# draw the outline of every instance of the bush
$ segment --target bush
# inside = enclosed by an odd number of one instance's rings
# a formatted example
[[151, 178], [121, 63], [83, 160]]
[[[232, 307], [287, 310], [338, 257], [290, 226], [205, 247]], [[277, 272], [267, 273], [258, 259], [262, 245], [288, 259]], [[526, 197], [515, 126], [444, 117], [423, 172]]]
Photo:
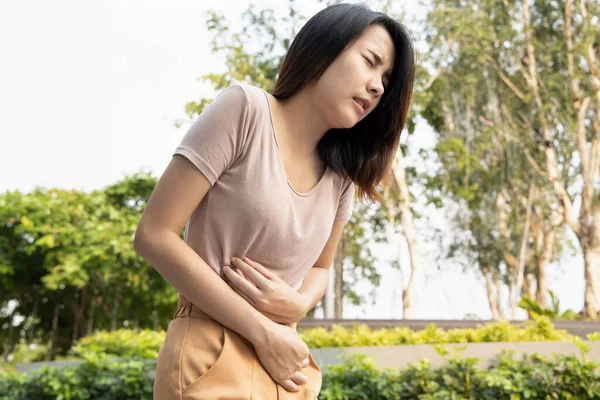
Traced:
[[[600, 399], [600, 376], [598, 364], [571, 356], [559, 356], [549, 360], [533, 354], [519, 361], [507, 353], [502, 355], [486, 369], [477, 366], [477, 360], [473, 358], [449, 357], [445, 366], [433, 367], [426, 361], [417, 362], [402, 370], [386, 369], [381, 371], [375, 367], [373, 360], [359, 354], [348, 356], [343, 365], [329, 366], [323, 377], [323, 384], [319, 400], [385, 400], [389, 399], [424, 400], [444, 399], [451, 400], [576, 399]], [[104, 359], [96, 361], [87, 361], [75, 368], [52, 369], [45, 368], [31, 375], [19, 374], [0, 374], [0, 400], [48, 400], [53, 399], [75, 400], [94, 399], [103, 400], [152, 399], [152, 379], [150, 374], [156, 366], [150, 361], [113, 361]]]
[[53, 400], [57, 399], [70, 400], [88, 400], [151, 399], [153, 382], [150, 374], [155, 368], [155, 363], [140, 360], [120, 361], [101, 360], [97, 361], [86, 361], [77, 367], [53, 368], [45, 367], [29, 375], [22, 373], [0, 374], [0, 400]]
[[[347, 328], [335, 325], [331, 329], [313, 328], [301, 331], [300, 335], [310, 348], [418, 344], [431, 344], [493, 342], [556, 341], [571, 341], [575, 338], [564, 330], [555, 329], [549, 319], [543, 317], [533, 321], [526, 321], [520, 325], [510, 324], [507, 320], [486, 324], [474, 329], [452, 329], [446, 331], [432, 324], [419, 331], [414, 331], [407, 328], [392, 328], [372, 329], [364, 325]], [[112, 332], [102, 332], [80, 339], [72, 349], [71, 354], [83, 358], [97, 357], [101, 358], [112, 357], [141, 358], [156, 359], [166, 333], [147, 330], [137, 331], [123, 329]]]
[[519, 361], [507, 353], [502, 355], [486, 369], [477, 367], [477, 358], [451, 358], [444, 367], [433, 367], [426, 361], [414, 363], [404, 370], [377, 370], [371, 360], [359, 354], [346, 359], [345, 364], [329, 367], [323, 378], [323, 386], [319, 399], [335, 400], [372, 399], [413, 399], [426, 400], [443, 399], [468, 400], [507, 399], [600, 399], [600, 375], [597, 364], [569, 356], [561, 356], [551, 359], [546, 359], [533, 354]]
[[70, 353], [76, 356], [86, 359], [92, 357], [98, 357], [103, 358], [115, 356], [127, 358], [157, 359], [160, 347], [165, 338], [166, 332], [162, 331], [142, 330], [135, 331], [135, 330], [120, 329], [112, 332], [101, 331], [81, 339], [72, 347]]
[[368, 346], [415, 344], [435, 344], [458, 343], [548, 341], [569, 341], [574, 339], [566, 330], [555, 329], [551, 321], [544, 316], [533, 321], [527, 321], [519, 325], [503, 321], [485, 324], [477, 328], [453, 329], [446, 331], [434, 325], [430, 325], [420, 331], [414, 331], [407, 328], [391, 328], [371, 329], [365, 325], [346, 328], [339, 326], [333, 326], [331, 330], [323, 328], [315, 328], [302, 331], [300, 335], [310, 348], [335, 347]]
[[40, 361], [44, 361], [46, 358], [49, 350], [49, 346], [47, 345], [36, 343], [27, 344], [23, 343], [19, 343], [13, 350], [8, 359], [11, 365], [14, 365], [24, 363], [28, 363]]

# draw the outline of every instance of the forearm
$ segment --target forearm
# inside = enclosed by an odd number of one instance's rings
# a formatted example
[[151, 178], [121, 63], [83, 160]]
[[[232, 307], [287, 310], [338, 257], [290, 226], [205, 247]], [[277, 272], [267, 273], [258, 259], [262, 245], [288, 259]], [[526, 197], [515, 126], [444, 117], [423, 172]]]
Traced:
[[329, 280], [329, 269], [322, 267], [314, 266], [305, 277], [302, 285], [298, 291], [299, 294], [301, 294], [305, 301], [305, 308], [307, 312], [314, 308], [318, 302], [322, 299], [326, 292]]
[[268, 326], [274, 323], [240, 297], [220, 276], [213, 271], [207, 263], [176, 234], [172, 232], [154, 233], [145, 235], [137, 232], [134, 244], [135, 250], [167, 280], [173, 287], [193, 304], [220, 323], [236, 332], [253, 343], [263, 343], [266, 339]]

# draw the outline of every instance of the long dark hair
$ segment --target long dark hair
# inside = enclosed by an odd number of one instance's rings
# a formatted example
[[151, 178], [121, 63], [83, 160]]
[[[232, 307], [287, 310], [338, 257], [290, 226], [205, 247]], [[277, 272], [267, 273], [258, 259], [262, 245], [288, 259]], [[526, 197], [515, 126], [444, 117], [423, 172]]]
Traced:
[[366, 5], [338, 3], [321, 10], [304, 25], [295, 37], [285, 57], [273, 90], [271, 94], [278, 99], [285, 99], [290, 97], [307, 84], [319, 78], [334, 60], [358, 40], [367, 27], [374, 24], [380, 25], [389, 32], [395, 47], [395, 58], [391, 79], [377, 107], [366, 117], [350, 129], [330, 129], [318, 143], [318, 152], [321, 159], [333, 170], [343, 176], [348, 177], [357, 185], [359, 198], [382, 201], [382, 198], [376, 188], [380, 181], [389, 179], [389, 172], [400, 142], [400, 135], [406, 123], [412, 95], [416, 64], [416, 57], [412, 39], [407, 29], [388, 15], [370, 10]]

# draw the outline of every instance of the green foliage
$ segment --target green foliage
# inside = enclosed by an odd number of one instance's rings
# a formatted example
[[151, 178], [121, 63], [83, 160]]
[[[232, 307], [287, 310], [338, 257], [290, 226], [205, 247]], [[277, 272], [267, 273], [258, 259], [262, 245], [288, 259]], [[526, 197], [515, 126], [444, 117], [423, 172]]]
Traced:
[[102, 358], [112, 356], [117, 356], [127, 358], [157, 359], [160, 346], [164, 340], [166, 333], [163, 331], [154, 331], [147, 329], [138, 331], [123, 329], [111, 332], [102, 331], [80, 339], [77, 343], [71, 350], [72, 354], [86, 359], [97, 357]]
[[595, 332], [593, 333], [587, 334], [587, 336], [588, 340], [593, 341], [600, 341], [600, 332]]
[[[342, 365], [328, 366], [323, 376], [323, 383], [319, 399], [333, 400], [442, 399], [470, 400], [523, 399], [600, 399], [600, 374], [598, 364], [571, 356], [559, 356], [549, 359], [532, 354], [518, 360], [508, 353], [501, 355], [486, 368], [477, 367], [477, 359], [456, 357], [448, 358], [445, 365], [438, 367], [433, 366], [426, 360], [416, 362], [401, 370], [376, 368], [372, 359], [360, 354], [347, 356]], [[156, 365], [152, 362], [119, 360], [87, 361], [74, 368], [44, 368], [29, 375], [18, 373], [8, 374], [0, 373], [0, 400], [34, 400], [67, 399], [71, 400], [152, 399], [152, 374]]]
[[22, 363], [28, 363], [32, 362], [43, 361], [46, 359], [46, 355], [48, 351], [48, 345], [44, 345], [32, 343], [32, 344], [19, 343], [13, 350], [10, 356], [10, 364], [14, 365]]
[[374, 366], [373, 361], [361, 355], [347, 358], [344, 365], [330, 366], [324, 376], [323, 387], [319, 398], [328, 400], [373, 399], [415, 399], [424, 400], [445, 399], [468, 400], [505, 399], [600, 399], [600, 375], [597, 364], [578, 359], [571, 356], [559, 356], [553, 359], [547, 359], [534, 355], [518, 360], [509, 355], [502, 355], [485, 370], [476, 366], [476, 359], [468, 358], [459, 358], [448, 360], [446, 366], [434, 367], [426, 360], [415, 363], [400, 371], [389, 369], [379, 371]]
[[[552, 341], [573, 341], [574, 337], [563, 330], [555, 329], [547, 318], [539, 318], [535, 321], [527, 321], [520, 325], [516, 325], [503, 321], [486, 324], [474, 329], [452, 329], [446, 331], [432, 324], [419, 331], [414, 331], [407, 328], [392, 328], [372, 329], [364, 325], [347, 328], [335, 325], [329, 330], [325, 328], [311, 328], [300, 331], [300, 335], [310, 348], [377, 346], [387, 346], [409, 344], [440, 344], [463, 343], [499, 342]], [[79, 340], [71, 351], [72, 355], [87, 359], [114, 357], [156, 359], [161, 345], [166, 335], [164, 331], [155, 332], [150, 330], [140, 331], [122, 329], [112, 332], [99, 332]], [[598, 334], [590, 334], [593, 339]]]
[[[9, 192], [0, 195], [0, 287], [0, 307], [6, 307], [9, 301], [16, 301], [16, 306], [9, 315], [0, 315], [0, 340], [5, 347], [3, 353], [15, 352], [13, 345], [22, 338], [29, 343], [47, 343], [54, 337], [47, 358], [64, 353], [75, 339], [97, 329], [113, 329], [130, 324], [135, 327], [155, 329], [168, 323], [177, 304], [177, 292], [133, 250], [132, 242], [139, 218], [148, 198], [156, 183], [156, 178], [147, 173], [140, 172], [122, 179], [103, 189], [88, 193], [72, 190], [38, 188], [31, 193]], [[13, 327], [13, 317], [24, 317], [24, 323]], [[52, 328], [55, 313], [59, 322], [53, 335]]]
[[567, 310], [561, 313], [560, 310], [560, 303], [558, 298], [552, 290], [548, 290], [552, 303], [550, 307], [544, 307], [528, 296], [523, 296], [518, 305], [533, 317], [545, 316], [553, 320], [576, 320], [580, 319], [580, 315], [572, 310]]
[[[498, 284], [514, 285], [528, 275], [535, 276], [536, 270], [559, 256], [569, 243], [565, 228], [565, 219], [573, 229], [575, 219], [587, 226], [597, 225], [585, 207], [573, 212], [570, 205], [579, 201], [593, 203], [597, 191], [588, 175], [598, 178], [598, 170], [588, 167], [596, 155], [587, 149], [596, 148], [598, 107], [590, 107], [585, 113], [580, 99], [593, 97], [598, 88], [590, 84], [590, 64], [597, 64], [598, 29], [590, 16], [599, 14], [600, 2], [590, 1], [569, 3], [543, 0], [527, 2], [480, 0], [431, 0], [423, 27], [422, 67], [418, 71], [415, 95], [415, 108], [438, 134], [438, 143], [431, 156], [439, 162], [439, 170], [426, 176], [427, 197], [434, 204], [458, 202], [460, 211], [449, 216], [456, 234], [447, 256], [467, 260], [466, 265], [478, 267], [489, 283], [493, 274]], [[576, 234], [581, 243], [589, 243], [589, 231], [582, 230]], [[575, 312], [567, 312], [559, 318], [576, 319]], [[559, 315], [549, 308], [536, 315]], [[492, 287], [487, 285], [488, 297], [494, 297]], [[519, 261], [524, 261], [525, 271], [517, 267]], [[591, 314], [586, 300], [584, 312]], [[576, 32], [570, 38], [566, 31]], [[513, 288], [516, 293], [525, 288]], [[525, 300], [524, 306], [533, 309]]]
[[155, 363], [136, 360], [127, 361], [123, 360], [117, 361], [99, 360], [101, 361], [86, 361], [77, 367], [53, 368], [45, 367], [29, 375], [20, 373], [4, 374], [0, 373], [0, 400], [83, 400], [144, 399], [151, 399], [153, 382], [150, 374], [155, 370]]
[[568, 341], [574, 338], [564, 330], [555, 329], [548, 318], [539, 318], [534, 321], [527, 321], [520, 325], [511, 324], [507, 321], [501, 321], [487, 324], [474, 329], [469, 328], [461, 329], [453, 329], [446, 331], [434, 325], [430, 325], [420, 331], [414, 331], [407, 328], [393, 328], [371, 329], [365, 325], [346, 328], [339, 326], [333, 326], [331, 330], [323, 328], [313, 328], [302, 331], [300, 335], [310, 348], [332, 347], [369, 346], [383, 346], [409, 344], [435, 344], [458, 343], [499, 342], [552, 341]]

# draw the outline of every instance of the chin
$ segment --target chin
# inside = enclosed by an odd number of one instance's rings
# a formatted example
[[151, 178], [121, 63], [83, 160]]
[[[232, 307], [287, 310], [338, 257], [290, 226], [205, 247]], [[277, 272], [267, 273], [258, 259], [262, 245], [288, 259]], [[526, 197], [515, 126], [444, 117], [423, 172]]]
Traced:
[[362, 120], [362, 117], [358, 117], [354, 111], [349, 117], [347, 114], [342, 122], [343, 126], [344, 124], [343, 128], [348, 129], [353, 127]]
[[340, 126], [339, 129], [349, 129], [354, 127], [359, 121], [360, 120], [352, 120], [354, 121], [349, 121], [344, 124], [342, 125], [344, 126]]

